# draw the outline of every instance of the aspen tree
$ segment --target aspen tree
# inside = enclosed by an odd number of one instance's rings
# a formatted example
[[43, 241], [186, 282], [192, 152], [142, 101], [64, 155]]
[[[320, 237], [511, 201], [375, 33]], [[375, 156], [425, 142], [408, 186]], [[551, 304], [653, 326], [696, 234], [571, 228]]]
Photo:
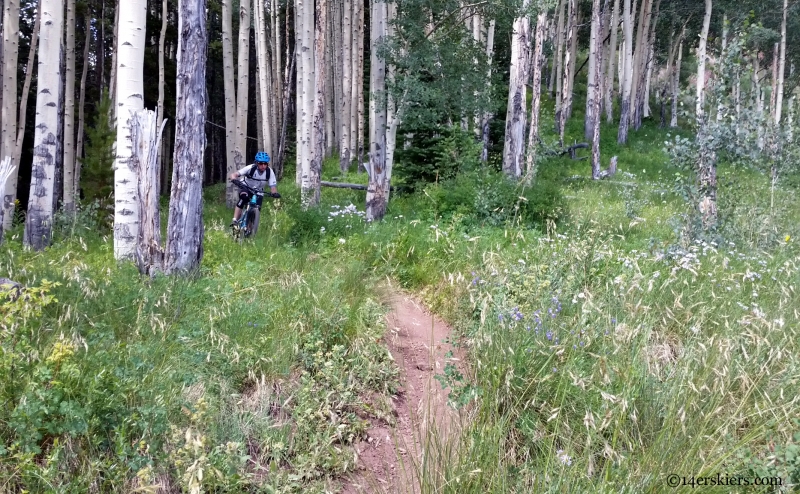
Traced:
[[19, 106], [19, 119], [17, 125], [17, 134], [14, 148], [12, 154], [12, 163], [20, 163], [23, 142], [27, 119], [27, 109], [32, 78], [36, 65], [37, 48], [41, 23], [41, 8], [38, 8], [36, 16], [33, 31], [31, 35], [29, 55], [27, 60], [25, 78], [23, 84]]
[[75, 105], [74, 100], [75, 68], [75, 0], [66, 0], [66, 7], [65, 38], [66, 42], [64, 81], [65, 85], [64, 92], [64, 117], [63, 128], [64, 132], [63, 143], [63, 206], [66, 211], [70, 212], [74, 211], [75, 171], [74, 116]]
[[79, 94], [78, 114], [77, 137], [75, 158], [74, 193], [74, 197], [79, 197], [80, 187], [81, 166], [82, 162], [85, 115], [84, 107], [85, 103], [86, 86], [89, 63], [89, 54], [90, 38], [91, 34], [89, 10], [87, 9], [84, 15], [84, 29], [85, 33], [82, 63], [82, 70]]
[[563, 79], [562, 75], [563, 65], [563, 58], [565, 38], [565, 6], [568, 0], [560, 0], [557, 29], [555, 35], [556, 56], [554, 57], [555, 87], [555, 128], [556, 132], [561, 133], [562, 94], [562, 89]]
[[705, 84], [706, 76], [705, 72], [706, 60], [706, 47], [710, 25], [712, 9], [712, 0], [705, 0], [705, 13], [697, 54], [698, 61], [696, 91], [696, 118], [699, 124], [703, 117], [703, 109]]
[[268, 53], [267, 48], [266, 15], [262, 4], [257, 0], [254, 4], [253, 17], [256, 30], [256, 45], [258, 104], [257, 106], [258, 110], [257, 120], [261, 122], [262, 134], [259, 144], [260, 150], [266, 151], [271, 157], [274, 153], [272, 141], [270, 114], [270, 102], [268, 76], [271, 68], [267, 62]]
[[[118, 62], [120, 49], [119, 42], [120, 4], [120, 0], [116, 0], [114, 12], [115, 18], [113, 29], [113, 46], [112, 59], [109, 83], [109, 94], [112, 102], [110, 109], [112, 119], [117, 120], [119, 115], [118, 113], [117, 88]], [[146, 23], [146, 5], [145, 7], [145, 25]]]
[[11, 227], [12, 217], [16, 195], [18, 172], [18, 163], [13, 160], [16, 145], [17, 131], [17, 103], [18, 99], [17, 74], [19, 43], [19, 0], [4, 0], [3, 19], [3, 49], [2, 114], [2, 126], [0, 130], [0, 159], [7, 156], [12, 159], [10, 166], [10, 172], [5, 184], [2, 200], [2, 207], [3, 211], [2, 226], [3, 230], [7, 230]]
[[165, 273], [184, 273], [196, 270], [202, 260], [204, 231], [202, 217], [203, 208], [202, 195], [202, 182], [205, 144], [205, 124], [207, 107], [206, 94], [206, 56], [208, 41], [205, 22], [206, 0], [180, 0], [176, 98], [174, 162], [165, 258]]
[[[602, 55], [602, 51], [601, 40], [595, 39], [589, 56], [595, 58], [595, 64], [598, 69], [594, 75], [593, 85], [588, 89], [593, 92], [592, 99], [594, 107], [593, 112], [595, 116], [592, 122], [592, 178], [596, 180], [600, 178], [600, 108], [602, 97], [602, 90], [601, 86], [602, 74], [599, 69], [601, 65]], [[593, 0], [592, 15], [592, 25], [597, 27], [598, 32], [603, 22], [603, 11], [607, 11], [608, 0], [604, 0], [603, 8], [601, 12], [601, 4], [600, 0]]]
[[[486, 89], [487, 93], [491, 93], [491, 88], [492, 66], [495, 28], [496, 20], [490, 19], [486, 35], [487, 82], [486, 83]], [[489, 134], [489, 124], [492, 114], [488, 111], [483, 114], [481, 125], [482, 141], [483, 145], [482, 147], [481, 162], [488, 162]]]
[[314, 104], [314, 50], [313, 46], [314, 38], [314, 5], [313, 0], [296, 0], [296, 10], [295, 14], [296, 22], [295, 29], [297, 38], [296, 43], [297, 69], [297, 89], [296, 93], [297, 111], [297, 158], [296, 183], [302, 188], [302, 174], [310, 169], [312, 157], [311, 144], [312, 123]]
[[683, 41], [685, 33], [685, 26], [678, 41], [677, 58], [672, 75], [672, 102], [670, 127], [675, 129], [678, 125], [678, 107], [679, 85], [680, 72], [683, 48]]
[[322, 165], [324, 158], [324, 136], [325, 73], [324, 56], [326, 23], [326, 0], [316, 0], [316, 14], [314, 48], [315, 59], [314, 84], [314, 105], [312, 117], [311, 142], [311, 155], [310, 166], [304, 171], [301, 189], [302, 203], [305, 208], [318, 207], [320, 200], [320, 181]]
[[385, 215], [389, 191], [389, 176], [386, 168], [387, 116], [386, 104], [385, 99], [379, 102], [378, 98], [385, 98], [386, 79], [386, 63], [384, 59], [378, 56], [377, 48], [387, 34], [387, 5], [385, 1], [377, 0], [371, 4], [370, 37], [371, 52], [370, 69], [370, 145], [368, 172], [369, 179], [366, 197], [366, 216], [368, 221], [380, 220]]
[[343, 173], [348, 170], [351, 158], [350, 143], [350, 120], [351, 92], [351, 67], [352, 45], [352, 0], [342, 0], [342, 63], [341, 94], [342, 94], [340, 106], [341, 119], [340, 132], [340, 169]]
[[352, 38], [350, 43], [351, 47], [350, 72], [350, 112], [349, 131], [350, 141], [349, 145], [350, 159], [350, 163], [357, 158], [358, 134], [358, 86], [359, 82], [358, 71], [358, 60], [359, 56], [358, 51], [358, 38], [360, 31], [359, 20], [359, 16], [364, 7], [363, 0], [350, 0], [352, 5], [351, 30], [349, 34]]
[[234, 165], [237, 170], [245, 166], [247, 158], [246, 152], [247, 123], [249, 92], [249, 64], [250, 42], [250, 0], [239, 0], [239, 17], [238, 60], [237, 76], [238, 86], [236, 92], [236, 122], [234, 156]]
[[529, 128], [526, 162], [526, 178], [529, 182], [535, 176], [536, 154], [536, 148], [539, 138], [539, 120], [541, 88], [541, 79], [543, 47], [545, 40], [545, 33], [547, 21], [547, 14], [546, 10], [542, 10], [537, 17], [534, 48], [531, 66], [533, 72], [532, 79], [531, 118]]
[[358, 23], [356, 28], [357, 44], [357, 58], [356, 83], [357, 127], [355, 130], [357, 133], [357, 158], [359, 165], [359, 169], [363, 169], [364, 142], [365, 132], [364, 134], [365, 124], [364, 114], [365, 108], [363, 89], [364, 87], [364, 59], [365, 37], [365, 0], [355, 0], [359, 2]]
[[574, 98], [573, 97], [575, 74], [576, 69], [578, 30], [580, 23], [579, 14], [579, 3], [575, 0], [570, 0], [570, 4], [572, 8], [570, 17], [571, 29], [570, 43], [568, 49], [570, 56], [567, 66], [566, 90], [563, 92], [566, 98], [565, 103], [565, 120], [571, 118]]
[[[526, 126], [526, 84], [527, 78], [526, 69], [528, 54], [529, 20], [524, 13], [514, 20], [512, 35], [509, 90], [506, 119], [505, 138], [502, 169], [504, 173], [512, 177], [521, 177], [524, 157], [524, 134]], [[522, 8], [523, 12], [529, 7], [529, 0], [523, 0]]]
[[[226, 168], [226, 177], [237, 170], [234, 158], [234, 151], [236, 144], [235, 138], [236, 116], [236, 91], [234, 83], [235, 77], [235, 71], [233, 63], [232, 22], [232, 0], [222, 0], [221, 7], [222, 44], [223, 66], [223, 81], [225, 106]], [[233, 207], [236, 202], [237, 195], [235, 187], [231, 184], [227, 184], [226, 191], [226, 202], [228, 207]]]
[[783, 101], [785, 67], [786, 63], [786, 41], [787, 35], [786, 31], [787, 27], [788, 0], [784, 0], [783, 3], [781, 28], [780, 49], [778, 75], [778, 81], [776, 91], [776, 103], [774, 113], [774, 121], [776, 125], [780, 124]]
[[593, 0], [592, 13], [590, 32], [590, 38], [588, 64], [587, 87], [587, 92], [585, 108], [584, 129], [584, 135], [587, 140], [591, 139], [594, 131], [594, 120], [600, 118], [600, 115], [595, 113], [595, 86], [600, 87], [603, 78], [597, 76], [602, 73], [602, 67], [595, 64], [602, 60], [602, 56], [596, 56], [596, 52], [602, 49], [602, 27], [599, 22], [601, 17], [599, 12], [595, 13], [595, 8], [600, 9], [600, 4], [597, 0]]
[[114, 179], [115, 214], [114, 219], [114, 251], [116, 259], [129, 259], [134, 255], [139, 226], [138, 214], [137, 181], [135, 171], [129, 162], [131, 154], [131, 140], [129, 120], [133, 112], [143, 109], [143, 70], [145, 39], [146, 0], [125, 0], [118, 5], [119, 17], [122, 22], [118, 29], [118, 39], [115, 44], [118, 48], [115, 58], [118, 66], [115, 71], [119, 79], [116, 98], [118, 109], [115, 170]]
[[571, 103], [571, 90], [570, 86], [572, 59], [575, 54], [572, 49], [573, 41], [575, 34], [575, 9], [577, 4], [576, 0], [567, 0], [569, 4], [567, 25], [566, 30], [565, 50], [563, 76], [561, 87], [562, 91], [561, 106], [561, 112], [556, 114], [560, 117], [558, 126], [559, 132], [559, 146], [564, 147], [564, 137], [566, 121], [569, 115]]
[[604, 87], [606, 121], [610, 124], [613, 120], [613, 105], [615, 70], [615, 62], [617, 59], [616, 49], [617, 51], [617, 37], [618, 29], [619, 7], [620, 0], [614, 0], [613, 10], [610, 16], [609, 28], [610, 32], [610, 38], [607, 57], [607, 70], [606, 81]]
[[41, 36], [38, 57], [36, 115], [33, 158], [29, 199], [23, 241], [25, 246], [39, 252], [51, 244], [53, 212], [53, 199], [56, 173], [61, 157], [58, 153], [58, 131], [63, 75], [61, 67], [61, 58], [63, 54], [63, 46], [62, 39], [64, 23], [64, 6], [61, 0], [41, 0], [40, 5], [42, 19]]
[[624, 44], [621, 54], [623, 69], [621, 108], [617, 140], [619, 144], [623, 144], [627, 143], [627, 139], [630, 119], [630, 101], [632, 82], [632, 58], [633, 32], [631, 8], [631, 0], [623, 0], [623, 22]]
[[660, 13], [660, 8], [661, 0], [657, 0], [656, 5], [655, 12], [652, 16], [650, 27], [650, 32], [648, 37], [647, 54], [645, 66], [644, 81], [643, 95], [641, 103], [642, 107], [636, 129], [638, 130], [641, 126], [641, 119], [650, 116], [649, 98], [652, 74], [655, 63], [655, 40], [656, 28]]
[[650, 49], [650, 29], [652, 22], [652, 14], [653, 0], [644, 0], [640, 23], [641, 33], [637, 33], [637, 39], [636, 54], [634, 58], [634, 77], [635, 91], [631, 96], [631, 106], [632, 118], [635, 130], [639, 129], [641, 125], [644, 108], [645, 91], [648, 69]]

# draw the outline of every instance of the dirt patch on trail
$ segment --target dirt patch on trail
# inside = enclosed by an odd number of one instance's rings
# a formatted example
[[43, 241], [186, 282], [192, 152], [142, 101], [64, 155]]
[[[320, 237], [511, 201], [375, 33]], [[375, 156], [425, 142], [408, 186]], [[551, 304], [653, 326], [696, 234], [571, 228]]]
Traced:
[[401, 391], [391, 399], [396, 422], [393, 426], [375, 419], [367, 432], [367, 439], [355, 444], [358, 460], [357, 471], [344, 481], [342, 492], [346, 494], [365, 493], [421, 493], [419, 477], [425, 455], [431, 458], [430, 450], [435, 447], [437, 455], [451, 448], [458, 422], [458, 412], [446, 405], [449, 389], [444, 389], [434, 375], [443, 374], [447, 362], [462, 368], [462, 352], [449, 344], [451, 328], [424, 308], [421, 304], [410, 296], [390, 287], [390, 294], [387, 298], [392, 310], [387, 316], [386, 343], [401, 372]]

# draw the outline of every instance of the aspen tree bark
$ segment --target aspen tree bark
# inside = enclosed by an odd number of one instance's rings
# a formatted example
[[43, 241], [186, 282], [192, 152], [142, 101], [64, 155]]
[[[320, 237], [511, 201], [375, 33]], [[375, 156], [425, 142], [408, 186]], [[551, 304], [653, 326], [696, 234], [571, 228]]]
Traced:
[[[641, 113], [642, 117], [649, 117], [651, 113], [649, 104], [650, 96], [650, 91], [652, 74], [655, 63], [655, 40], [656, 28], [660, 13], [660, 8], [661, 0], [657, 0], [656, 5], [655, 12], [652, 16], [650, 28], [650, 33], [648, 37], [648, 49], [645, 67], [644, 90], [644, 94], [642, 100], [643, 109]], [[637, 130], [641, 127], [641, 117], [638, 123]]]
[[[12, 166], [12, 160], [10, 156], [6, 156], [0, 160], [0, 191], [4, 190], [6, 182], [13, 171]], [[4, 229], [0, 228], [0, 244], [2, 244], [3, 238], [3, 230]], [[2, 218], [3, 212], [2, 208], [0, 208], [0, 222], [2, 222]]]
[[350, 76], [351, 80], [350, 93], [350, 120], [349, 124], [350, 134], [350, 141], [349, 145], [350, 155], [350, 163], [357, 158], [358, 134], [358, 85], [359, 81], [358, 72], [358, 47], [359, 43], [358, 39], [360, 26], [359, 25], [359, 16], [364, 7], [363, 0], [351, 0], [353, 11], [351, 22], [352, 39], [350, 43], [351, 47], [351, 61]]
[[[592, 122], [593, 126], [592, 131], [592, 178], [597, 181], [600, 177], [601, 166], [600, 159], [600, 109], [602, 98], [602, 90], [601, 83], [603, 75], [600, 70], [597, 70], [594, 76], [594, 83], [588, 90], [593, 92], [592, 98], [594, 106], [593, 113], [595, 117]], [[603, 7], [601, 11], [601, 0], [593, 0], [592, 17], [592, 25], [598, 26], [598, 32], [603, 23], [603, 12], [607, 10], [608, 4], [608, 0], [604, 0]], [[595, 57], [595, 66], [600, 68], [601, 64], [603, 50], [601, 44], [602, 40], [596, 39], [594, 43], [594, 50], [590, 50], [590, 57]]]
[[259, 143], [260, 149], [268, 153], [272, 156], [274, 152], [272, 140], [272, 133], [270, 117], [270, 105], [268, 75], [270, 67], [267, 61], [267, 43], [266, 20], [264, 8], [260, 1], [256, 0], [254, 3], [254, 22], [256, 29], [256, 52], [258, 84], [258, 108], [259, 110], [258, 119], [261, 123], [262, 131], [262, 139]]
[[[334, 92], [333, 88], [335, 84], [334, 70], [326, 70], [325, 93], [326, 98], [325, 107], [325, 156], [332, 156], [335, 148], [334, 113]], [[327, 25], [326, 37], [328, 41], [326, 44], [324, 65], [327, 67], [333, 67], [334, 63], [334, 52], [332, 40], [334, 39], [334, 32], [336, 24], [331, 3], [326, 2], [328, 10], [326, 14], [328, 20]]]
[[539, 120], [540, 106], [543, 46], [545, 41], [545, 33], [547, 22], [547, 12], [544, 10], [538, 14], [536, 27], [534, 48], [531, 65], [532, 73], [532, 86], [531, 115], [528, 138], [526, 161], [526, 180], [531, 181], [535, 175], [536, 169], [536, 148], [539, 138]]
[[598, 11], [601, 5], [598, 0], [593, 0], [590, 33], [587, 84], [587, 93], [585, 107], [584, 130], [584, 137], [588, 140], [592, 139], [594, 128], [594, 120], [600, 118], [599, 114], [595, 113], [595, 89], [600, 87], [602, 81], [601, 77], [597, 77], [602, 72], [602, 67], [595, 64], [598, 60], [602, 61], [602, 57], [596, 56], [596, 52], [602, 50], [602, 39], [601, 37], [602, 27], [599, 22], [601, 17], [599, 12], [595, 13], [595, 7]]
[[653, 0], [645, 0], [646, 7], [643, 18], [641, 44], [636, 48], [637, 54], [635, 58], [638, 67], [633, 71], [637, 77], [634, 81], [636, 85], [631, 106], [632, 106], [634, 129], [637, 130], [641, 127], [644, 114], [646, 91], [650, 64], [651, 42], [654, 32], [650, 29], [655, 26], [654, 16], [656, 18], [660, 7], [660, 0], [657, 0], [656, 7], [656, 16], [653, 15]]
[[776, 126], [780, 124], [783, 103], [784, 79], [786, 60], [786, 41], [787, 35], [786, 31], [788, 8], [788, 0], [784, 0], [783, 5], [781, 29], [780, 49], [778, 75], [778, 81], [776, 91], [776, 103], [774, 113], [774, 120]]
[[[524, 159], [526, 118], [526, 87], [527, 75], [525, 71], [528, 57], [529, 19], [524, 15], [514, 19], [511, 46], [510, 77], [506, 119], [505, 138], [502, 169], [504, 173], [512, 177], [521, 177]], [[523, 12], [529, 5], [529, 0], [523, 0]]]
[[624, 46], [621, 54], [623, 67], [623, 76], [620, 118], [617, 139], [619, 144], [623, 144], [627, 143], [630, 115], [630, 105], [632, 81], [632, 58], [633, 32], [631, 8], [631, 0], [623, 0], [623, 22]]
[[[386, 165], [387, 118], [385, 96], [386, 80], [386, 65], [385, 60], [379, 57], [377, 48], [383, 40], [387, 33], [387, 16], [388, 12], [386, 2], [378, 0], [371, 4], [370, 41], [371, 46], [370, 75], [370, 147], [368, 171], [369, 179], [366, 197], [366, 213], [367, 221], [374, 221], [382, 219], [385, 214], [388, 201], [389, 186]], [[384, 101], [378, 101], [379, 96]]]
[[670, 126], [672, 128], [677, 128], [678, 124], [678, 107], [679, 85], [680, 71], [682, 58], [683, 44], [683, 40], [685, 33], [685, 27], [681, 34], [677, 51], [677, 59], [672, 76], [672, 102]]
[[[647, 23], [649, 19], [649, 10], [652, 5], [652, 0], [642, 0], [639, 11], [639, 15], [637, 21], [636, 36], [632, 48], [633, 52], [632, 71], [632, 92], [630, 96], [630, 107], [629, 124], [636, 125], [637, 112], [639, 101], [639, 84], [643, 71], [644, 57], [644, 46], [646, 43]], [[633, 9], [632, 16], [635, 12], [635, 9]]]
[[179, 18], [179, 39], [178, 43], [174, 158], [165, 259], [165, 273], [188, 273], [198, 269], [203, 256], [203, 241], [204, 233], [202, 217], [203, 208], [202, 195], [202, 183], [205, 144], [205, 124], [207, 108], [206, 91], [206, 54], [208, 42], [205, 18], [206, 0], [181, 0]]
[[357, 108], [357, 137], [358, 153], [357, 157], [359, 165], [358, 170], [363, 171], [364, 156], [365, 124], [364, 114], [365, 110], [364, 85], [364, 59], [365, 37], [365, 11], [366, 7], [365, 0], [357, 0], [360, 5], [357, 29], [356, 28], [358, 44], [357, 49], [357, 72], [356, 70], [357, 86], [356, 100]]
[[17, 130], [16, 142], [12, 154], [12, 163], [19, 164], [22, 151], [22, 147], [27, 120], [27, 109], [32, 78], [36, 65], [37, 48], [41, 23], [41, 8], [38, 8], [33, 31], [31, 35], [29, 55], [27, 61], [25, 78], [20, 96], [19, 113], [19, 119], [16, 126]]
[[63, 6], [62, 0], [42, 0], [40, 6], [42, 19], [41, 36], [38, 57], [36, 112], [33, 158], [29, 199], [23, 243], [27, 247], [39, 252], [50, 245], [52, 232], [54, 186], [58, 163], [60, 157], [58, 151], [58, 130], [63, 76], [61, 64], [63, 53], [62, 39], [64, 20]]
[[333, 14], [332, 20], [333, 28], [333, 35], [332, 42], [333, 54], [332, 69], [334, 84], [332, 89], [333, 93], [335, 111], [333, 124], [334, 128], [335, 142], [334, 147], [341, 163], [341, 137], [343, 122], [341, 112], [341, 108], [343, 99], [343, 87], [341, 83], [343, 75], [343, 39], [344, 33], [342, 27], [342, 2], [333, 2], [332, 10]]
[[554, 59], [555, 85], [555, 131], [560, 134], [561, 131], [562, 94], [563, 75], [562, 77], [565, 36], [565, 6], [568, 0], [561, 0], [559, 8], [558, 21], [555, 37], [556, 55]]
[[773, 120], [776, 113], [777, 97], [778, 75], [779, 42], [775, 42], [773, 47], [771, 91], [770, 98], [770, 109]]
[[17, 131], [17, 103], [18, 99], [17, 74], [19, 43], [19, 0], [4, 0], [3, 19], [3, 51], [2, 112], [2, 121], [0, 133], [0, 158], [8, 157], [12, 160], [10, 166], [11, 171], [6, 181], [2, 199], [3, 219], [2, 229], [7, 230], [11, 227], [15, 205], [18, 173], [18, 162], [13, 160], [16, 147]]
[[79, 94], [77, 137], [75, 160], [74, 189], [74, 197], [80, 198], [80, 186], [81, 168], [83, 153], [84, 127], [85, 121], [85, 113], [84, 109], [85, 103], [86, 86], [89, 63], [89, 51], [91, 31], [89, 27], [91, 23], [88, 8], [84, 16], [84, 29], [85, 33], [83, 57], [82, 60], [82, 70]]
[[[396, 133], [402, 119], [402, 106], [404, 103], [404, 96], [399, 101], [393, 96], [391, 92], [387, 91], [387, 112], [386, 163], [385, 167], [386, 175], [384, 183], [386, 203], [388, 204], [389, 199], [391, 172], [392, 174], [394, 153], [396, 146]], [[395, 33], [394, 28], [393, 21], [396, 17], [397, 4], [394, 2], [387, 2], [386, 33], [387, 37], [393, 37]], [[395, 72], [395, 67], [388, 64], [386, 72], [386, 79], [392, 83], [394, 82]]]
[[577, 48], [578, 30], [580, 23], [579, 3], [575, 0], [570, 0], [570, 3], [573, 8], [570, 21], [571, 25], [571, 41], [568, 48], [569, 49], [570, 57], [568, 66], [566, 83], [567, 89], [563, 92], [566, 98], [565, 103], [565, 120], [571, 118], [574, 98], [573, 98], [576, 63], [578, 52]]
[[[225, 113], [226, 127], [225, 131], [226, 141], [226, 177], [237, 170], [234, 157], [236, 144], [235, 134], [237, 118], [236, 103], [235, 69], [234, 67], [232, 33], [232, 0], [222, 0], [221, 13], [223, 69], [223, 82], [225, 97]], [[237, 199], [237, 192], [234, 186], [228, 182], [226, 186], [226, 201], [228, 208], [233, 207]]]
[[556, 114], [559, 116], [558, 130], [559, 128], [559, 143], [560, 147], [564, 147], [564, 139], [566, 120], [568, 119], [571, 105], [571, 90], [570, 86], [572, 59], [575, 54], [572, 50], [573, 40], [575, 33], [575, 9], [577, 4], [576, 0], [567, 0], [569, 4], [567, 25], [566, 30], [565, 50], [563, 76], [561, 87], [562, 91], [561, 106], [561, 112]]
[[64, 92], [64, 119], [63, 128], [64, 132], [63, 143], [63, 204], [64, 210], [71, 213], [75, 207], [75, 199], [74, 195], [75, 187], [75, 153], [74, 130], [74, 106], [75, 64], [75, 0], [67, 0], [66, 5], [65, 37], [66, 43], [64, 81], [65, 85]]
[[[492, 76], [492, 65], [495, 28], [496, 20], [490, 19], [486, 37], [486, 51], [487, 65], [486, 92], [491, 94], [492, 88], [491, 80]], [[481, 161], [485, 164], [488, 160], [489, 136], [489, 123], [492, 117], [491, 113], [487, 111], [483, 115], [481, 124], [482, 140], [482, 145]]]
[[325, 47], [325, 32], [327, 28], [326, 11], [326, 0], [316, 0], [315, 46], [315, 92], [311, 134], [311, 144], [312, 158], [308, 170], [304, 170], [303, 179], [301, 187], [301, 198], [304, 208], [318, 207], [320, 200], [321, 173], [325, 150], [324, 141], [325, 135], [324, 130], [325, 76], [324, 51]]
[[352, 4], [351, 0], [342, 0], [342, 77], [341, 81], [342, 87], [341, 92], [342, 96], [340, 110], [341, 114], [340, 141], [340, 170], [344, 173], [348, 170], [351, 158], [350, 153], [350, 131], [351, 81], [352, 32]]
[[249, 94], [249, 65], [250, 43], [250, 0], [239, 0], [239, 37], [237, 77], [238, 85], [236, 93], [237, 102], [236, 107], [236, 122], [234, 156], [234, 165], [237, 170], [245, 166], [247, 158], [246, 153], [247, 122]]
[[295, 29], [297, 38], [297, 90], [296, 94], [297, 108], [296, 114], [298, 139], [297, 144], [297, 164], [296, 179], [298, 186], [302, 187], [302, 177], [304, 172], [310, 169], [312, 156], [311, 143], [312, 124], [314, 103], [314, 49], [313, 45], [314, 37], [314, 5], [313, 0], [296, 0], [296, 25]]
[[705, 14], [697, 54], [698, 62], [696, 92], [696, 118], [699, 125], [703, 118], [703, 110], [705, 83], [706, 77], [705, 71], [706, 61], [706, 47], [712, 11], [712, 0], [705, 0]]
[[129, 120], [133, 112], [143, 109], [143, 70], [145, 39], [146, 0], [125, 0], [119, 4], [119, 16], [123, 21], [118, 30], [119, 38], [116, 43], [120, 51], [116, 56], [118, 66], [116, 72], [120, 78], [117, 87], [118, 116], [117, 127], [114, 194], [115, 200], [114, 233], [114, 251], [115, 259], [130, 259], [134, 254], [139, 229], [138, 216], [137, 180], [135, 171], [129, 162], [132, 147]]
[[156, 126], [159, 119], [156, 112], [145, 109], [133, 113], [130, 123], [132, 145], [131, 162], [136, 169], [139, 205], [139, 231], [134, 259], [140, 273], [152, 276], [163, 269], [163, 250], [161, 244], [161, 228], [159, 198], [159, 158], [160, 138], [162, 127]]
[[610, 17], [609, 30], [610, 28], [610, 38], [607, 59], [607, 73], [604, 88], [606, 122], [610, 124], [613, 120], [613, 103], [615, 72], [615, 62], [617, 59], [617, 36], [618, 28], [619, 8], [620, 0], [614, 0], [613, 11]]
[[158, 86], [158, 97], [156, 114], [157, 116], [156, 129], [161, 129], [164, 118], [164, 103], [165, 81], [164, 50], [167, 26], [168, 24], [168, 0], [162, 0], [161, 19], [161, 28], [159, 37], [158, 52], [159, 75]]

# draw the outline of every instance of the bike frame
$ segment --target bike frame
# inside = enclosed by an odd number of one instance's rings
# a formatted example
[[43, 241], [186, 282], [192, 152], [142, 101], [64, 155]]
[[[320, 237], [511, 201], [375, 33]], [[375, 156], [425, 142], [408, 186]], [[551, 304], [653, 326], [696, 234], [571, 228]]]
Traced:
[[242, 215], [234, 227], [234, 237], [240, 239], [243, 237], [246, 238], [250, 236], [252, 232], [248, 227], [247, 222], [253, 210], [258, 208], [257, 201], [259, 197], [263, 197], [264, 193], [260, 192], [253, 188], [248, 186], [243, 182], [239, 180], [232, 180], [231, 182], [241, 190], [250, 193], [251, 195], [250, 201], [246, 204], [242, 211]]

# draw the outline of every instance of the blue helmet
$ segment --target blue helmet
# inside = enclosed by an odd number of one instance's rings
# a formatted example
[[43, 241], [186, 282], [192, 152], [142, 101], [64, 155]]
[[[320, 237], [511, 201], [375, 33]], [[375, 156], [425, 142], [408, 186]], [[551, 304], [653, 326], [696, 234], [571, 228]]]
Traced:
[[270, 161], [270, 157], [268, 153], [261, 151], [260, 151], [256, 153], [255, 157], [255, 161], [258, 162], [269, 163]]

